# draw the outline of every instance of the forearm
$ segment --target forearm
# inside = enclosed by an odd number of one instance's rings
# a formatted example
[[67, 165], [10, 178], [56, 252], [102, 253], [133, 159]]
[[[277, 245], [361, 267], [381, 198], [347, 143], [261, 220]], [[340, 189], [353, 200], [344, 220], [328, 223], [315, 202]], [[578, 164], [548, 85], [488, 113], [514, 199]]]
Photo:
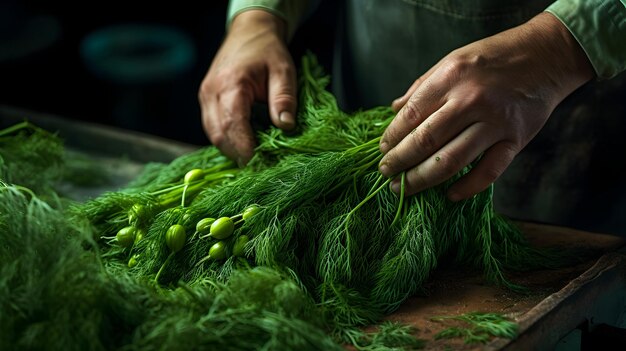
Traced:
[[548, 88], [558, 95], [556, 99], [560, 101], [579, 87], [593, 78], [595, 74], [594, 70], [582, 47], [566, 27], [552, 14], [545, 12], [536, 16], [525, 24], [519, 27], [521, 31], [526, 33], [521, 35], [522, 40], [528, 42], [527, 47], [535, 51], [534, 55], [544, 61], [543, 69], [545, 76], [549, 78], [546, 82]]
[[626, 70], [626, 0], [557, 0], [545, 10], [550, 13], [561, 21], [585, 53], [592, 65], [596, 75], [600, 79], [608, 79]]

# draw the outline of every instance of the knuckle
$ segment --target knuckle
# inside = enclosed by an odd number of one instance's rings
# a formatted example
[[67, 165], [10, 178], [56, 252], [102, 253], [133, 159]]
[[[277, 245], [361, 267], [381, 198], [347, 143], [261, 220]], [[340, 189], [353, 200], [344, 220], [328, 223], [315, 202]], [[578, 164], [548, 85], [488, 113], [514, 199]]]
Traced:
[[458, 80], [459, 77], [467, 70], [468, 66], [468, 62], [460, 55], [455, 55], [453, 54], [448, 57], [445, 62], [441, 67], [443, 74], [444, 78], [451, 81]]
[[438, 169], [438, 173], [447, 178], [452, 176], [461, 170], [465, 165], [458, 156], [451, 152], [441, 152], [434, 156]]
[[429, 186], [430, 185], [427, 178], [424, 173], [423, 169], [419, 167], [415, 167], [407, 172], [406, 179], [408, 189], [409, 187], [414, 193]]
[[468, 90], [465, 94], [464, 99], [470, 106], [481, 105], [483, 105], [483, 103], [486, 99], [486, 95], [482, 87], [480, 86], [472, 86], [472, 89], [468, 89]]
[[273, 93], [272, 99], [275, 104], [277, 104], [290, 107], [295, 106], [296, 100], [292, 93], [286, 89], [283, 91], [279, 91], [274, 94]]
[[402, 110], [404, 120], [412, 126], [416, 126], [420, 124], [423, 119], [423, 113], [419, 107], [413, 101], [409, 100], [404, 106]]
[[202, 101], [212, 94], [214, 90], [212, 83], [208, 78], [205, 78], [201, 83], [199, 88], [198, 91], [198, 101]]
[[433, 152], [437, 146], [436, 140], [434, 138], [432, 133], [429, 129], [425, 128], [416, 128], [411, 134], [413, 142], [413, 147], [418, 150], [423, 150], [429, 154]]
[[397, 169], [398, 169], [401, 162], [397, 154], [397, 151], [392, 149], [392, 150], [387, 153], [384, 158], [384, 163], [386, 164], [388, 171], [389, 174], [391, 175], [395, 174]]
[[395, 123], [392, 121], [391, 125], [387, 128], [383, 134], [382, 139], [385, 142], [392, 145], [389, 146], [395, 146], [396, 144], [399, 140], [399, 134], [396, 128]]
[[502, 169], [493, 165], [492, 165], [485, 167], [482, 171], [481, 177], [484, 181], [486, 184], [490, 184], [494, 182], [499, 178], [503, 171]]
[[278, 62], [272, 64], [272, 69], [274, 72], [279, 74], [288, 76], [293, 74], [294, 73], [294, 69], [290, 62], [286, 61], [278, 61]]
[[224, 133], [220, 131], [213, 131], [210, 135], [210, 139], [212, 144], [219, 148], [223, 147], [224, 146], [226, 142], [226, 138]]
[[397, 150], [391, 150], [385, 157], [386, 161], [389, 171], [390, 175], [394, 175], [405, 169], [409, 167], [410, 165], [403, 156], [402, 153]]

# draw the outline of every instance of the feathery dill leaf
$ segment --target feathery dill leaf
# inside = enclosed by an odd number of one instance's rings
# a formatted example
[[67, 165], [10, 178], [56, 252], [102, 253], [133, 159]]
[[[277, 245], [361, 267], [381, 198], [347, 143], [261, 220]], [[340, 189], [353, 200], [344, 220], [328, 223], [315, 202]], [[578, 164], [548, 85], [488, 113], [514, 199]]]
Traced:
[[443, 316], [431, 318], [434, 321], [440, 322], [455, 321], [462, 322], [463, 326], [452, 326], [447, 328], [436, 334], [435, 339], [450, 338], [463, 338], [466, 344], [479, 343], [485, 343], [493, 337], [501, 337], [510, 339], [514, 339], [517, 335], [518, 325], [511, 321], [501, 314], [495, 313], [470, 312], [457, 316]]

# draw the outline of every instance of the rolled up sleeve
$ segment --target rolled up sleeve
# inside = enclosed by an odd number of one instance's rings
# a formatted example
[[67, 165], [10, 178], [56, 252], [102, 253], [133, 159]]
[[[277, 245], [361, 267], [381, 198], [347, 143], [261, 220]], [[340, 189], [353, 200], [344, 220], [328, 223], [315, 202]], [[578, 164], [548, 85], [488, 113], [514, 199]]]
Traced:
[[554, 15], [567, 27], [586, 53], [599, 79], [609, 79], [626, 70], [626, 0], [557, 0], [545, 10]]
[[247, 10], [258, 9], [270, 12], [286, 21], [287, 27], [288, 39], [291, 39], [299, 24], [299, 23], [303, 16], [309, 9], [311, 1], [303, 0], [231, 0], [228, 7], [227, 22], [227, 28], [229, 27], [232, 20], [236, 15]]

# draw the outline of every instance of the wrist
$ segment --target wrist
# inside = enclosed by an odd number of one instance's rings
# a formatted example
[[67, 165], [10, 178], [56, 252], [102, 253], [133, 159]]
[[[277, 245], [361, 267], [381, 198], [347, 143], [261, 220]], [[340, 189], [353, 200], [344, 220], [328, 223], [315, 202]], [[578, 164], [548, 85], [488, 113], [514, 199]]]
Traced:
[[595, 72], [584, 50], [573, 36], [561, 21], [553, 15], [547, 12], [543, 12], [526, 23], [531, 34], [529, 38], [537, 44], [536, 46], [540, 53], [539, 57], [547, 60], [548, 65], [547, 69], [551, 72], [550, 76], [561, 89], [564, 98], [579, 87], [594, 78]]
[[232, 21], [229, 30], [229, 34], [236, 34], [244, 32], [252, 33], [267, 32], [275, 35], [282, 40], [286, 42], [287, 34], [287, 26], [285, 21], [281, 18], [267, 11], [255, 9], [251, 9], [240, 13], [235, 16]]

